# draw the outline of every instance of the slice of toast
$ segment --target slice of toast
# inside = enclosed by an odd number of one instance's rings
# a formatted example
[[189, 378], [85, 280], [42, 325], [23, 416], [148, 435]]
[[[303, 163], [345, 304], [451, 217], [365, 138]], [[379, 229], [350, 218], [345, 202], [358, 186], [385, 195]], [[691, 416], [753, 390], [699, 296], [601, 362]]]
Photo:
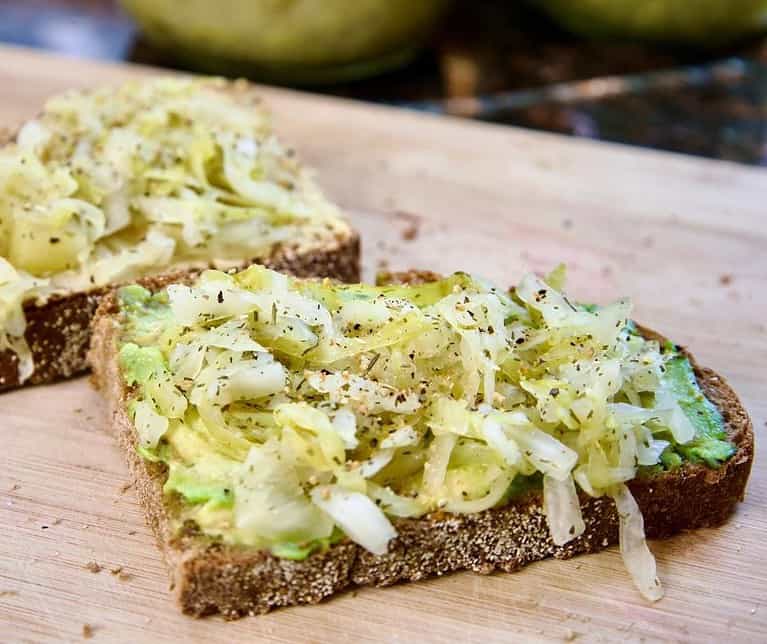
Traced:
[[[117, 283], [97, 283], [91, 287], [73, 290], [57, 288], [42, 301], [29, 300], [24, 303], [23, 310], [26, 323], [24, 338], [31, 351], [34, 367], [33, 375], [21, 382], [18, 356], [13, 350], [0, 348], [0, 392], [26, 384], [43, 384], [77, 375], [87, 370], [86, 355], [90, 339], [90, 322], [102, 297], [113, 288], [137, 277], [133, 276]], [[344, 281], [357, 281], [359, 277], [359, 236], [339, 215], [336, 226], [327, 230], [310, 229], [303, 235], [273, 244], [266, 252], [238, 257], [227, 264], [241, 268], [257, 263], [300, 276], [328, 277]], [[242, 81], [231, 83], [213, 80], [207, 81], [216, 91], [230, 96], [236, 105], [262, 113], [255, 90]], [[180, 266], [194, 265], [194, 269], [185, 271], [190, 278], [214, 263], [211, 258], [198, 258], [193, 262], [174, 263], [142, 274], [181, 274]], [[317, 190], [307, 172], [301, 169], [300, 179], [314, 195], [315, 202], [326, 203]], [[12, 146], [17, 142], [18, 134], [0, 133], [0, 146]], [[0, 251], [4, 247], [7, 231], [0, 225]], [[118, 103], [121, 97], [105, 97]], [[100, 88], [96, 93], [108, 91]], [[44, 119], [45, 111], [39, 118]]]
[[[217, 544], [193, 532], [178, 534], [171, 530], [169, 499], [162, 494], [167, 475], [165, 466], [144, 460], [136, 451], [137, 435], [127, 410], [132, 393], [124, 384], [117, 358], [119, 329], [117, 296], [110, 294], [102, 303], [95, 322], [90, 360], [93, 367], [93, 381], [109, 403], [110, 425], [125, 452], [139, 498], [170, 571], [171, 583], [183, 612], [197, 617], [219, 612], [229, 619], [263, 613], [278, 607], [317, 602], [355, 584], [382, 586], [465, 570], [488, 574], [497, 569], [510, 572], [547, 557], [565, 559], [581, 553], [598, 551], [618, 542], [619, 516], [611, 497], [592, 498], [580, 492], [585, 532], [562, 547], [553, 543], [542, 508], [541, 492], [530, 491], [499, 508], [463, 515], [436, 512], [419, 519], [393, 520], [398, 536], [389, 543], [387, 554], [375, 555], [347, 539], [300, 562], [282, 559], [262, 550]], [[753, 430], [748, 414], [727, 382], [712, 370], [699, 366], [687, 352], [702, 391], [722, 413], [729, 439], [736, 447], [735, 455], [717, 469], [687, 462], [678, 468], [628, 483], [642, 513], [647, 537], [665, 538], [686, 529], [721, 525], [743, 498], [753, 459]], [[397, 279], [411, 283], [434, 278], [433, 274], [415, 272]], [[662, 336], [640, 327], [639, 332], [647, 338], [663, 340]], [[150, 290], [164, 286], [163, 282], [145, 284]]]

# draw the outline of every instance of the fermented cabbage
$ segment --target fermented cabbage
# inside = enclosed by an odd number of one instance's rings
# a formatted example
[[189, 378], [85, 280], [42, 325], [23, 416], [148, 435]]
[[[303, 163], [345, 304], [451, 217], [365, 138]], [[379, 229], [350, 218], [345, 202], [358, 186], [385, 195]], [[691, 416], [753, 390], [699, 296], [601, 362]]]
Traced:
[[[326, 540], [334, 525], [372, 553], [383, 554], [396, 532], [392, 517], [416, 517], [437, 510], [459, 513], [477, 513], [506, 502], [514, 491], [539, 485], [552, 541], [561, 546], [584, 533], [579, 495], [612, 496], [621, 516], [621, 546], [628, 568], [644, 596], [656, 600], [661, 593], [637, 508], [625, 483], [636, 477], [640, 467], [658, 465], [665, 450], [692, 440], [696, 433], [667, 379], [665, 364], [679, 353], [638, 335], [630, 321], [631, 304], [625, 299], [604, 307], [581, 307], [538, 277], [528, 274], [510, 295], [463, 273], [425, 285], [376, 287], [294, 279], [257, 266], [234, 276], [209, 270], [193, 286], [171, 286], [161, 294], [123, 290], [127, 349], [142, 342], [136, 321], [146, 314], [157, 324], [157, 307], [167, 309], [165, 328], [156, 331], [169, 344], [158, 351], [151, 336], [130, 352], [149, 351], [161, 362], [139, 391], [134, 418], [140, 439], [171, 464], [194, 466], [187, 442], [204, 440], [204, 452], [221, 454], [235, 463], [187, 489], [189, 474], [172, 490], [188, 500], [184, 518], [196, 520], [203, 532], [234, 542], [271, 547], [273, 552], [312, 552], [309, 542]], [[200, 503], [200, 491], [226, 479], [235, 499], [231, 509]], [[565, 279], [560, 268], [552, 282]], [[157, 420], [158, 413], [169, 420], [169, 426]]]
[[32, 354], [24, 335], [26, 325], [23, 305], [25, 301], [37, 296], [43, 296], [48, 291], [48, 284], [47, 280], [36, 278], [22, 271], [18, 271], [4, 258], [0, 256], [0, 351], [9, 350], [15, 353], [18, 359], [18, 375], [20, 383], [26, 381], [32, 373], [34, 368]]
[[0, 303], [0, 344], [19, 354], [21, 381], [28, 377], [31, 366], [29, 353], [20, 338], [18, 304], [47, 293], [80, 291], [156, 273], [169, 266], [216, 265], [226, 266], [267, 255], [276, 243], [317, 244], [347, 229], [337, 209], [324, 198], [307, 172], [272, 133], [265, 112], [246, 88], [216, 80], [159, 79], [128, 82], [120, 87], [65, 93], [48, 101], [42, 114], [22, 127], [15, 142], [0, 149], [0, 253], [15, 269], [2, 268]]

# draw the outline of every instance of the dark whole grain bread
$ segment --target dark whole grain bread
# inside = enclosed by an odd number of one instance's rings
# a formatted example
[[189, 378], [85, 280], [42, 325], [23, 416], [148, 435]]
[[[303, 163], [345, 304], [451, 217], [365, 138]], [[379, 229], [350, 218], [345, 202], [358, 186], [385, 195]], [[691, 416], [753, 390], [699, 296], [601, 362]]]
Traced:
[[[596, 552], [618, 542], [618, 514], [611, 498], [594, 498], [581, 494], [582, 512], [586, 528], [582, 536], [563, 546], [556, 546], [550, 538], [539, 492], [532, 491], [505, 506], [467, 516], [438, 512], [419, 519], [401, 519], [394, 522], [398, 534], [384, 555], [374, 555], [348, 540], [300, 561], [280, 559], [263, 550], [221, 545], [195, 534], [173, 534], [170, 522], [174, 502], [164, 497], [162, 488], [167, 476], [164, 466], [145, 461], [135, 452], [136, 433], [126, 410], [131, 391], [124, 387], [116, 357], [119, 331], [116, 300], [111, 294], [102, 303], [95, 322], [90, 358], [94, 384], [105, 394], [110, 412], [109, 423], [126, 455], [138, 496], [168, 565], [172, 587], [184, 613], [198, 617], [218, 613], [229, 619], [266, 612], [279, 607], [316, 602], [355, 585], [385, 586], [404, 581], [413, 581], [460, 570], [489, 573], [495, 570], [514, 571], [534, 561], [550, 557], [565, 559], [581, 553]], [[686, 352], [705, 395], [721, 410], [729, 437], [737, 449], [731, 460], [716, 470], [688, 462], [675, 470], [632, 481], [629, 486], [643, 514], [647, 537], [666, 538], [683, 530], [721, 525], [743, 498], [753, 459], [753, 429], [748, 414], [727, 382], [713, 371], [701, 366]], [[400, 281], [414, 282], [435, 277], [432, 273], [410, 273], [409, 277], [393, 276]], [[659, 335], [640, 326], [643, 336], [661, 340]]]
[[[42, 304], [30, 302], [23, 307], [27, 323], [25, 337], [32, 352], [35, 369], [24, 385], [45, 384], [80, 374], [88, 370], [86, 356], [90, 341], [90, 323], [102, 298], [115, 286], [109, 286], [87, 291], [52, 297]], [[242, 263], [241, 268], [256, 263], [301, 277], [327, 277], [347, 282], [359, 281], [360, 272], [360, 244], [358, 235], [350, 230], [349, 235], [328, 240], [323, 244], [300, 250], [287, 245], [277, 246], [267, 258], [255, 259]], [[0, 392], [21, 386], [18, 376], [18, 360], [16, 354], [9, 350], [0, 351]], [[193, 279], [201, 269], [168, 273], [163, 280], [171, 277], [176, 281]]]

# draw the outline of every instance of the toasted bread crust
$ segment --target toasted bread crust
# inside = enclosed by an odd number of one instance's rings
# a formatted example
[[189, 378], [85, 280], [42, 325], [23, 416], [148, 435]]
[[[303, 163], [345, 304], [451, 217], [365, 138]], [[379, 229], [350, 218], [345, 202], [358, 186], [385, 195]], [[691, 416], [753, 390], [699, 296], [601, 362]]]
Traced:
[[[583, 535], [564, 546], [555, 546], [550, 537], [538, 492], [531, 492], [503, 507], [469, 515], [437, 513], [418, 519], [404, 519], [394, 522], [398, 533], [385, 555], [376, 556], [347, 541], [299, 562], [280, 559], [265, 551], [216, 544], [196, 535], [173, 535], [162, 489], [166, 476], [164, 467], [144, 461], [135, 451], [136, 434], [126, 410], [131, 393], [123, 385], [116, 356], [119, 329], [114, 294], [107, 297], [95, 321], [91, 358], [94, 382], [109, 402], [111, 425], [125, 451], [137, 493], [169, 568], [174, 590], [183, 611], [196, 617], [220, 612], [228, 619], [263, 613], [278, 607], [317, 602], [352, 585], [385, 585], [437, 576], [464, 569], [486, 574], [498, 569], [510, 572], [548, 556], [565, 559], [581, 553], [596, 552], [618, 542], [618, 516], [613, 501], [605, 497], [595, 499], [581, 494], [582, 513], [586, 527]], [[634, 480], [629, 486], [643, 513], [647, 536], [667, 537], [686, 529], [719, 525], [732, 513], [738, 501], [742, 501], [753, 458], [753, 427], [736, 394], [719, 374], [699, 366], [688, 353], [703, 392], [722, 412], [729, 436], [738, 449], [728, 462], [716, 470], [688, 463], [673, 471]], [[640, 328], [645, 337], [660, 338], [659, 334]]]
[[[34, 372], [24, 385], [46, 384], [83, 373], [88, 369], [86, 355], [90, 341], [90, 323], [102, 299], [115, 285], [67, 295], [50, 297], [42, 306], [30, 301], [24, 308], [27, 324], [25, 337], [31, 349], [35, 366]], [[323, 245], [299, 252], [290, 246], [277, 246], [268, 258], [258, 258], [242, 263], [241, 268], [256, 263], [301, 277], [328, 277], [347, 282], [358, 281], [360, 276], [360, 242], [357, 233], [351, 232], [345, 237], [339, 237]], [[0, 392], [21, 386], [18, 376], [18, 360], [14, 351], [0, 351]], [[150, 283], [191, 280], [200, 273], [201, 269], [166, 273], [144, 280]]]

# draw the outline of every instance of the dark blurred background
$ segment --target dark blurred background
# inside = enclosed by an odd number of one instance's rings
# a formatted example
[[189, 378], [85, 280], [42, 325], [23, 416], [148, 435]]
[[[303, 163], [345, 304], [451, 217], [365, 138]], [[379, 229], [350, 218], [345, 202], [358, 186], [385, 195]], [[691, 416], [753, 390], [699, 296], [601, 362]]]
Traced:
[[97, 59], [124, 60], [194, 71], [209, 71], [328, 93], [465, 117], [760, 165], [767, 165], [767, 8], [766, 0], [419, 0], [188, 0], [125, 0], [126, 11], [112, 0], [0, 0], [0, 41]]

